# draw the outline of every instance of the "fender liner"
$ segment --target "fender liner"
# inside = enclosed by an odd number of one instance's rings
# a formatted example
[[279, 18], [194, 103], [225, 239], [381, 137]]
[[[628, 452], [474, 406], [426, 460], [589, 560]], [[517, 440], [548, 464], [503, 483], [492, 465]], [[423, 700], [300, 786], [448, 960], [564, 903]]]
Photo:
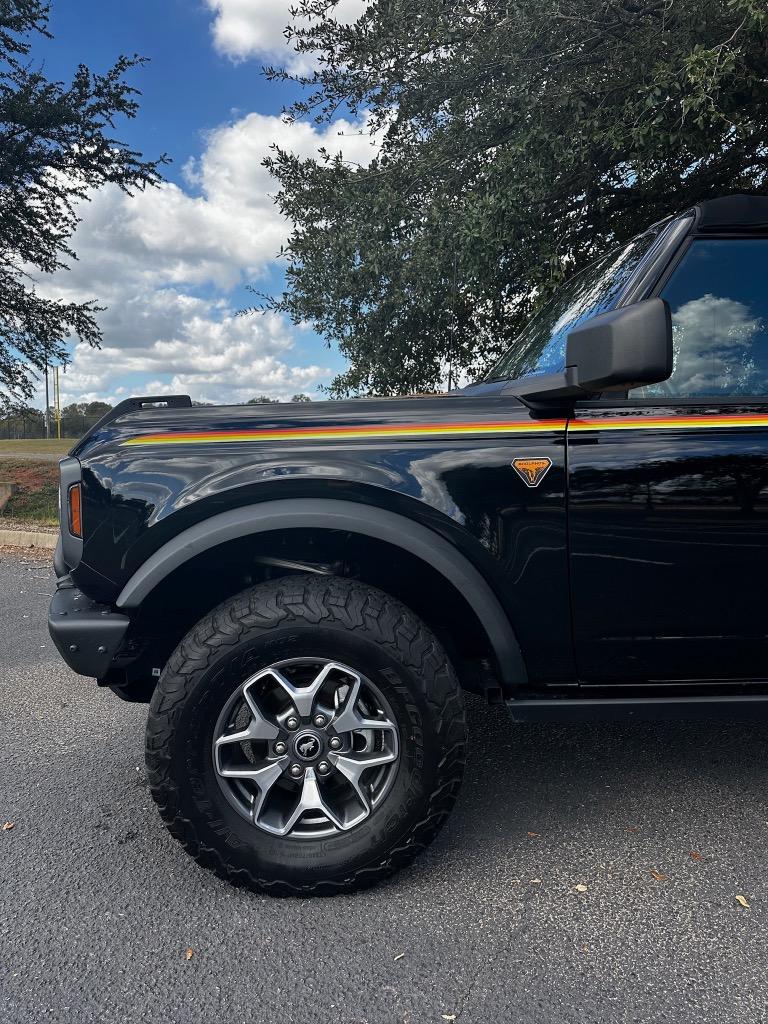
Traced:
[[116, 602], [118, 608], [127, 610], [138, 607], [147, 595], [170, 573], [196, 555], [228, 541], [253, 534], [303, 528], [318, 528], [355, 533], [393, 544], [420, 558], [452, 583], [472, 608], [489, 637], [504, 685], [519, 686], [528, 680], [521, 650], [507, 614], [487, 581], [462, 553], [435, 531], [401, 515], [374, 506], [333, 499], [285, 499], [267, 501], [217, 514], [185, 530], [151, 555], [125, 585]]

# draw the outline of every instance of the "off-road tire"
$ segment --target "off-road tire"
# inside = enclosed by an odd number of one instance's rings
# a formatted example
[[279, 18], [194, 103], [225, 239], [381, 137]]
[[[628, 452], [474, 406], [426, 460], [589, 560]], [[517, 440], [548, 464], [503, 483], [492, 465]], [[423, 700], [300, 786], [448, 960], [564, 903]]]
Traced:
[[[197, 862], [230, 882], [274, 895], [328, 895], [369, 887], [410, 863], [433, 839], [452, 809], [460, 786], [465, 758], [466, 724], [459, 683], [443, 649], [431, 631], [406, 606], [375, 588], [338, 577], [290, 576], [256, 586], [223, 603], [201, 621], [182, 640], [166, 665], [151, 701], [147, 728], [146, 759], [152, 795], [169, 830]], [[385, 695], [395, 713], [400, 731], [400, 757], [396, 779], [383, 801], [362, 824], [329, 840], [273, 838], [239, 815], [228, 803], [217, 781], [211, 750], [214, 725], [223, 706], [247, 676], [282, 659], [322, 654], [363, 671]]]

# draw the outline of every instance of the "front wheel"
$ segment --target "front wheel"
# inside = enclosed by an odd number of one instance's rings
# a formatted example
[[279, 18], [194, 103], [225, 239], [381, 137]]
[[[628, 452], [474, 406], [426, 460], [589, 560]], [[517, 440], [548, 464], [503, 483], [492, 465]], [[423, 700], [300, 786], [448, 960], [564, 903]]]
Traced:
[[464, 764], [465, 720], [458, 682], [444, 651], [430, 630], [402, 604], [370, 586], [332, 577], [300, 576], [269, 582], [238, 595], [207, 616], [184, 638], [167, 664], [151, 702], [147, 734], [147, 762], [152, 793], [171, 832], [200, 863], [233, 882], [276, 895], [323, 895], [370, 886], [411, 861], [435, 836], [456, 799]]

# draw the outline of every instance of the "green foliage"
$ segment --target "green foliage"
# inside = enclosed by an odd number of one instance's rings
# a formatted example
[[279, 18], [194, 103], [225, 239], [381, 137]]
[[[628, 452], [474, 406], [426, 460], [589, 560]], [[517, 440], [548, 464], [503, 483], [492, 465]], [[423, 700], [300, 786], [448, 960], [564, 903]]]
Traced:
[[[249, 400], [245, 404], [249, 405], [264, 404], [279, 404], [280, 400], [264, 395], [259, 395]], [[294, 403], [302, 403], [311, 402], [311, 397], [303, 393], [292, 395], [291, 402]]]
[[[113, 407], [107, 403], [99, 401], [89, 402], [73, 403], [61, 409], [61, 436], [72, 438], [80, 437], [106, 413]], [[55, 410], [51, 410], [51, 418], [52, 430], [55, 431]]]
[[50, 5], [42, 0], [5, 0], [0, 3], [0, 283], [0, 405], [17, 404], [32, 394], [35, 369], [41, 371], [47, 361], [65, 359], [64, 341], [71, 336], [96, 346], [100, 339], [95, 302], [70, 303], [42, 298], [35, 289], [34, 273], [51, 274], [76, 257], [68, 243], [78, 222], [76, 207], [94, 189], [110, 183], [127, 191], [158, 183], [161, 160], [147, 161], [112, 136], [117, 117], [133, 118], [138, 111], [137, 91], [125, 81], [126, 74], [144, 62], [140, 57], [122, 57], [104, 74], [96, 74], [80, 64], [70, 85], [49, 81], [29, 56], [32, 37], [46, 34]]
[[435, 388], [444, 378], [449, 355], [456, 370], [478, 371], [508, 346], [531, 313], [562, 280], [607, 248], [632, 236], [648, 224], [706, 197], [764, 188], [768, 163], [768, 8], [763, 0], [460, 0], [371, 0], [357, 24], [337, 24], [332, 0], [300, 0], [291, 38], [298, 52], [315, 57], [315, 70], [304, 77], [269, 68], [272, 79], [297, 79], [304, 91], [288, 115], [330, 121], [343, 111], [363, 119], [380, 144], [370, 165], [358, 167], [329, 152], [308, 160], [277, 149], [267, 163], [279, 185], [278, 203], [295, 225], [287, 245], [287, 291], [271, 304], [299, 322], [309, 321], [350, 360], [350, 369], [334, 381], [334, 393], [394, 393]]

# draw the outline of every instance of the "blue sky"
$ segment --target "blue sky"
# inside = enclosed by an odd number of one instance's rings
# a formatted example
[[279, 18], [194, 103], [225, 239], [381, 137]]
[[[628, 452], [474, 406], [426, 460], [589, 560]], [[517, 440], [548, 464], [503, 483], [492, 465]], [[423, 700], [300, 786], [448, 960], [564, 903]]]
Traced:
[[[300, 390], [314, 395], [344, 364], [307, 326], [297, 327], [274, 315], [239, 318], [235, 312], [250, 303], [245, 284], [279, 292], [283, 272], [275, 257], [288, 229], [270, 199], [276, 185], [259, 165], [273, 141], [306, 155], [324, 144], [362, 162], [373, 153], [370, 142], [353, 132], [344, 139], [344, 119], [332, 126], [284, 125], [279, 112], [295, 88], [267, 82], [261, 72], [262, 63], [288, 63], [296, 59], [281, 36], [289, 18], [289, 0], [81, 0], [54, 0], [50, 28], [55, 39], [35, 45], [35, 59], [44, 62], [48, 77], [67, 80], [81, 61], [94, 70], [106, 70], [120, 53], [140, 53], [151, 61], [130, 79], [142, 92], [140, 116], [118, 126], [118, 137], [150, 157], [165, 152], [172, 158], [163, 188], [130, 198], [108, 188], [83, 205], [74, 247], [80, 258], [70, 271], [37, 280], [41, 293], [73, 300], [95, 299], [109, 309], [100, 317], [105, 340], [101, 352], [73, 346], [73, 361], [63, 379], [63, 401], [110, 400], [155, 390], [188, 392], [196, 399], [220, 402], [242, 401], [259, 392], [284, 399]], [[340, 0], [339, 16], [354, 17], [363, 0]]]

